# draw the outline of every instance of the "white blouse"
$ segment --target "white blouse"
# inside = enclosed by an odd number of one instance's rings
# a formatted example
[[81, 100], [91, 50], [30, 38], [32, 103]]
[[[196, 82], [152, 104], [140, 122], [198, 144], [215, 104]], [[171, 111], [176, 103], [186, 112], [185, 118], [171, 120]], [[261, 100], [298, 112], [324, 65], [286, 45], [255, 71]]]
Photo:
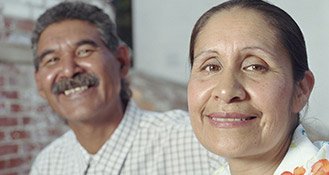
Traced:
[[[306, 171], [304, 175], [312, 175], [311, 171], [314, 164], [318, 161], [322, 159], [329, 159], [329, 142], [320, 141], [312, 143], [307, 136], [305, 131], [302, 125], [299, 125], [296, 129], [294, 133], [292, 141], [288, 151], [279, 166], [275, 171], [274, 175], [280, 175], [286, 171], [293, 172], [296, 167], [303, 167]], [[213, 175], [230, 175], [229, 165], [226, 163], [218, 168]]]

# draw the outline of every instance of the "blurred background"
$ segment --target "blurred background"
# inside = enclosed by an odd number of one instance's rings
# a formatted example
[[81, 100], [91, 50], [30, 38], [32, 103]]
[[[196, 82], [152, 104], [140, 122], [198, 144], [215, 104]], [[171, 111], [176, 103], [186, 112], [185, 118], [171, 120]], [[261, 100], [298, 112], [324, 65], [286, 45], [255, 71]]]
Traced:
[[[186, 110], [186, 84], [188, 79], [189, 69], [188, 56], [189, 38], [193, 25], [197, 19], [204, 11], [217, 4], [223, 2], [223, 0], [97, 0], [89, 1], [104, 9], [117, 23], [120, 37], [128, 44], [132, 51], [133, 65], [130, 74], [131, 84], [135, 99], [140, 107], [147, 109], [161, 111], [177, 108]], [[32, 63], [32, 53], [29, 45], [31, 32], [35, 20], [45, 9], [63, 0], [0, 0], [0, 175], [23, 175], [28, 174], [31, 163], [38, 152], [47, 144], [65, 132], [67, 128], [63, 121], [53, 113], [44, 100], [40, 98], [36, 91], [33, 75], [34, 71]], [[327, 77], [329, 64], [328, 58], [329, 40], [329, 0], [318, 0], [314, 3], [308, 0], [270, 0], [275, 4], [288, 12], [297, 22], [304, 33], [307, 45], [310, 66], [314, 73], [316, 78], [315, 88], [311, 98], [305, 120], [313, 125], [317, 126], [319, 132], [329, 127], [327, 114], [329, 107], [328, 98], [329, 81]], [[321, 133], [328, 137], [329, 133]]]

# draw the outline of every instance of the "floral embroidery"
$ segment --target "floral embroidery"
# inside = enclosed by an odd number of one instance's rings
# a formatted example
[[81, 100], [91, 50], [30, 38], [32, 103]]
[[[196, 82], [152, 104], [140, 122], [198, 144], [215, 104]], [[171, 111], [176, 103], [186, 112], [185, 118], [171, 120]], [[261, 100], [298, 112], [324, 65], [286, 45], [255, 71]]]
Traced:
[[294, 173], [292, 173], [288, 171], [283, 172], [281, 175], [304, 175], [306, 171], [305, 168], [301, 167], [296, 167], [293, 172]]
[[[311, 167], [311, 175], [329, 175], [329, 161], [326, 159], [322, 159], [318, 161]], [[286, 171], [280, 174], [283, 175], [305, 175], [305, 174], [306, 171], [304, 167], [296, 167], [293, 172]]]
[[329, 175], [329, 161], [326, 159], [322, 159], [318, 161], [312, 166], [312, 171], [311, 169], [312, 175]]

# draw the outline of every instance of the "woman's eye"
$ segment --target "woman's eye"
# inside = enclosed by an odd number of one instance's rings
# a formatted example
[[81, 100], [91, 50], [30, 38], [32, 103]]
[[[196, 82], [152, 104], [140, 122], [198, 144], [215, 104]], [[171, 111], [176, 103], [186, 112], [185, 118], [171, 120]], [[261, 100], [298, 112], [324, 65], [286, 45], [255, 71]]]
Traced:
[[267, 71], [268, 69], [268, 68], [262, 65], [257, 64], [253, 64], [253, 65], [248, 66], [244, 68], [245, 70], [250, 71], [254, 71], [263, 73]]
[[219, 65], [209, 64], [211, 65], [206, 65], [203, 69], [208, 72], [216, 72], [220, 70], [220, 66]]

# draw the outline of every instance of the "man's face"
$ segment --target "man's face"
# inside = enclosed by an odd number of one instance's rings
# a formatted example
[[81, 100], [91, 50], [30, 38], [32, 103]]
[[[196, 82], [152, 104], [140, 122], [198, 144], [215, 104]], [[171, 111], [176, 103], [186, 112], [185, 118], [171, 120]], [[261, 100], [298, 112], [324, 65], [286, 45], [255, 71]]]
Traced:
[[120, 97], [120, 80], [125, 77], [127, 73], [127, 69], [122, 69], [127, 67], [130, 59], [117, 53], [113, 53], [106, 47], [101, 39], [100, 33], [95, 26], [87, 22], [79, 20], [66, 20], [61, 22], [52, 24], [43, 31], [37, 46], [37, 55], [40, 59], [39, 64], [39, 69], [35, 73], [35, 77], [38, 89], [41, 96], [46, 99], [55, 112], [66, 119], [69, 123], [89, 121], [100, 121], [122, 117], [122, 109]]

